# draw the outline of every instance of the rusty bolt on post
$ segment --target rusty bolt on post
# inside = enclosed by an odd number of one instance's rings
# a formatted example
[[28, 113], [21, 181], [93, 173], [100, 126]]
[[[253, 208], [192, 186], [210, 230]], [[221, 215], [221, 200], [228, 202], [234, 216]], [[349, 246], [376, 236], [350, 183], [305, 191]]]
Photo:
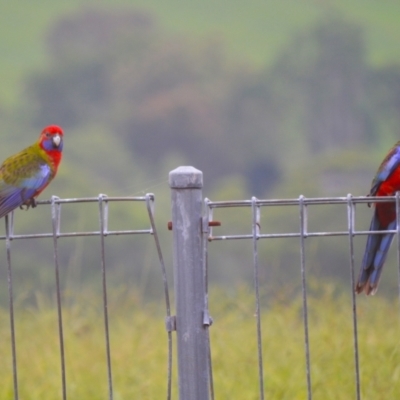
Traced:
[[[212, 227], [216, 227], [221, 226], [221, 222], [219, 221], [209, 221], [208, 226]], [[167, 224], [167, 226], [168, 230], [172, 231], [173, 227], [172, 221], [169, 221]]]

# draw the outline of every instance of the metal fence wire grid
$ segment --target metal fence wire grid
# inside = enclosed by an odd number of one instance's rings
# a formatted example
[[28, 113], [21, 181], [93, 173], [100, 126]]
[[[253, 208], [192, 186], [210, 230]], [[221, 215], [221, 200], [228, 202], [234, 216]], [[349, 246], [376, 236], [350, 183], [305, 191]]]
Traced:
[[[109, 236], [134, 235], [149, 235], [153, 236], [158, 257], [164, 286], [165, 303], [167, 319], [171, 317], [170, 302], [166, 270], [154, 218], [154, 195], [150, 194], [140, 197], [109, 197], [101, 193], [98, 197], [63, 199], [53, 196], [50, 201], [40, 201], [37, 205], [51, 205], [52, 232], [33, 234], [14, 234], [14, 212], [5, 217], [5, 235], [0, 237], [6, 244], [10, 323], [13, 384], [14, 390], [14, 399], [19, 400], [16, 332], [14, 318], [13, 285], [11, 255], [11, 241], [22, 239], [34, 239], [51, 238], [53, 242], [57, 307], [60, 357], [61, 387], [62, 399], [67, 400], [67, 382], [64, 343], [64, 335], [60, 278], [60, 270], [58, 250], [58, 243], [62, 238], [71, 237], [96, 236], [100, 238], [101, 250], [102, 289], [106, 359], [108, 388], [108, 399], [113, 400], [114, 396], [109, 327], [109, 318], [107, 292], [107, 279], [105, 255], [105, 238]], [[145, 203], [149, 221], [149, 228], [145, 229], [119, 230], [108, 230], [109, 221], [108, 212], [109, 204], [114, 202]], [[63, 204], [81, 204], [84, 203], [98, 203], [99, 231], [65, 232], [61, 230], [61, 210]], [[172, 334], [168, 329], [167, 392], [167, 400], [171, 399], [172, 349]]]
[[[214, 386], [209, 329], [213, 322], [209, 312], [208, 287], [209, 247], [222, 241], [237, 240], [251, 240], [252, 244], [258, 367], [259, 398], [265, 400], [259, 269], [259, 240], [298, 238], [299, 260], [302, 294], [305, 371], [304, 376], [308, 400], [312, 399], [312, 368], [310, 356], [309, 324], [305, 242], [307, 238], [344, 236], [348, 239], [349, 270], [352, 289], [355, 283], [354, 236], [372, 234], [365, 230], [355, 230], [356, 208], [358, 204], [387, 201], [396, 202], [396, 211], [400, 211], [400, 195], [383, 199], [365, 196], [355, 197], [348, 195], [344, 197], [309, 198], [261, 200], [254, 197], [249, 200], [231, 201], [212, 201], [202, 196], [203, 181], [201, 172], [191, 167], [180, 167], [170, 173], [172, 220], [170, 227], [173, 231], [174, 285], [176, 314], [172, 316], [166, 270], [154, 216], [154, 194], [148, 194], [142, 197], [108, 197], [102, 194], [94, 198], [63, 199], [53, 196], [50, 201], [42, 201], [37, 204], [51, 206], [52, 231], [47, 233], [29, 234], [15, 234], [14, 229], [14, 218], [12, 213], [5, 217], [5, 235], [0, 237], [6, 245], [9, 297], [9, 308], [11, 339], [12, 369], [15, 400], [19, 400], [18, 383], [17, 345], [15, 334], [11, 249], [13, 240], [36, 238], [51, 238], [53, 245], [57, 305], [62, 399], [67, 400], [67, 379], [65, 365], [62, 297], [60, 286], [58, 244], [64, 237], [94, 236], [99, 238], [101, 247], [102, 288], [108, 391], [108, 399], [114, 400], [108, 312], [107, 285], [107, 273], [105, 257], [105, 241], [107, 236], [130, 235], [149, 235], [153, 237], [160, 265], [165, 295], [167, 341], [168, 345], [166, 400], [171, 400], [172, 374], [172, 332], [176, 334], [178, 366], [179, 400], [214, 400]], [[109, 230], [108, 205], [112, 202], [140, 202], [145, 203], [149, 220], [149, 228], [137, 230]], [[79, 232], [64, 232], [60, 225], [62, 205], [67, 204], [94, 203], [98, 204], [99, 229], [95, 231]], [[309, 229], [308, 210], [317, 205], [343, 205], [347, 211], [347, 229], [340, 231], [314, 231]], [[298, 230], [284, 233], [262, 233], [262, 208], [293, 207], [298, 211]], [[239, 208], [251, 208], [251, 219], [247, 233], [219, 235], [215, 227], [225, 222], [214, 220], [214, 210], [224, 208], [236, 213]], [[361, 400], [361, 391], [356, 294], [351, 289], [355, 399]], [[397, 212], [397, 225], [396, 230], [371, 232], [377, 234], [388, 232], [397, 234], [397, 254], [400, 261], [400, 233], [399, 212]]]
[[[203, 225], [207, 227], [204, 243], [204, 254], [208, 253], [207, 247], [209, 242], [232, 240], [252, 240], [253, 246], [253, 275], [255, 298], [255, 306], [259, 384], [259, 399], [264, 400], [263, 346], [262, 339], [260, 300], [259, 263], [259, 255], [258, 244], [259, 240], [268, 239], [299, 238], [299, 253], [301, 277], [303, 312], [304, 346], [306, 369], [305, 377], [307, 386], [307, 398], [311, 400], [313, 395], [310, 353], [309, 324], [307, 297], [307, 285], [305, 239], [315, 237], [327, 237], [344, 236], [348, 238], [349, 250], [349, 265], [351, 286], [353, 340], [355, 395], [356, 400], [361, 400], [360, 364], [359, 357], [357, 312], [357, 306], [355, 290], [355, 274], [357, 273], [354, 258], [354, 236], [376, 234], [392, 233], [397, 234], [397, 255], [400, 281], [400, 193], [396, 193], [396, 196], [384, 198], [380, 197], [362, 196], [354, 197], [350, 194], [344, 197], [307, 198], [301, 195], [298, 199], [282, 199], [260, 200], [253, 196], [250, 200], [230, 201], [212, 201], [206, 198], [204, 202], [205, 215]], [[364, 230], [356, 230], [355, 224], [356, 218], [356, 204], [363, 204], [378, 203], [381, 202], [394, 202], [396, 206], [397, 225], [395, 230], [368, 231]], [[344, 205], [347, 210], [347, 230], [339, 231], [315, 231], [309, 230], [308, 212], [310, 207], [318, 205], [340, 205]], [[298, 208], [299, 228], [297, 232], [275, 233], [262, 233], [261, 209], [265, 207], [294, 207]], [[252, 209], [251, 231], [247, 233], [227, 235], [218, 235], [213, 227], [220, 225], [220, 221], [214, 221], [213, 215], [215, 209], [228, 208], [233, 210], [245, 207]], [[207, 259], [204, 266], [207, 270]]]

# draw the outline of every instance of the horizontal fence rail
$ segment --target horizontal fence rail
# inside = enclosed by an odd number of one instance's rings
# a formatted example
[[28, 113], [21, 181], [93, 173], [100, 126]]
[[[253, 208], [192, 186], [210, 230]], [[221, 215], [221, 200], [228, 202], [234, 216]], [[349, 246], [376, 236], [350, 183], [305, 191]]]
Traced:
[[[400, 196], [389, 196], [384, 198], [380, 197], [362, 196], [354, 197], [350, 195], [346, 197], [307, 198], [301, 196], [297, 199], [284, 199], [262, 200], [254, 198], [254, 205], [252, 200], [224, 201], [212, 201], [206, 198], [205, 205], [207, 212], [207, 218], [211, 223], [214, 209], [223, 208], [262, 207], [270, 207], [295, 206], [303, 208], [304, 212], [304, 232], [295, 232], [263, 234], [259, 233], [256, 238], [261, 239], [284, 238], [298, 238], [302, 236], [307, 237], [342, 236], [349, 236], [349, 230], [341, 231], [331, 231], [327, 232], [319, 231], [310, 232], [307, 227], [308, 222], [307, 215], [307, 206], [314, 205], [333, 205], [342, 204], [347, 205], [348, 209], [353, 208], [357, 204], [386, 203], [391, 202], [396, 203], [396, 207], [400, 206]], [[222, 240], [253, 239], [253, 233], [234, 235], [213, 235], [213, 230], [211, 227], [208, 241]], [[355, 214], [352, 219], [348, 221], [351, 226], [353, 236], [374, 234], [391, 233], [397, 233], [399, 230], [387, 230], [375, 231], [363, 230], [357, 231], [355, 228]]]
[[[98, 236], [102, 234], [105, 236], [121, 235], [148, 234], [152, 234], [153, 232], [151, 225], [148, 229], [124, 230], [108, 230], [108, 204], [114, 202], [141, 202], [154, 201], [154, 195], [150, 194], [146, 196], [136, 197], [108, 197], [102, 194], [97, 197], [80, 198], [62, 199], [55, 196], [51, 200], [45, 201], [38, 201], [36, 205], [52, 205], [53, 218], [56, 224], [55, 229], [57, 238], [68, 237]], [[61, 232], [61, 206], [65, 204], [96, 203], [101, 203], [103, 204], [104, 211], [102, 211], [102, 229], [84, 232]], [[0, 235], [0, 240], [12, 240], [38, 238], [50, 238], [54, 236], [54, 232], [31, 234], [14, 234], [14, 212], [8, 215], [9, 221], [8, 235]]]

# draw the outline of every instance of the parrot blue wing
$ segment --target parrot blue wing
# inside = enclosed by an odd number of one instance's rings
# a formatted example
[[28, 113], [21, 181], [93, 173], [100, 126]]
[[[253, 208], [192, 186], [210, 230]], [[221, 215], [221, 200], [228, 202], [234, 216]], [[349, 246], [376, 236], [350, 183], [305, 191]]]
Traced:
[[27, 201], [34, 197], [36, 193], [42, 190], [48, 183], [51, 177], [51, 170], [49, 166], [45, 164], [42, 164], [34, 175], [25, 178], [20, 181], [17, 186], [11, 185], [4, 182], [5, 181], [0, 182], [0, 218], [4, 216], [16, 208], [22, 205]]

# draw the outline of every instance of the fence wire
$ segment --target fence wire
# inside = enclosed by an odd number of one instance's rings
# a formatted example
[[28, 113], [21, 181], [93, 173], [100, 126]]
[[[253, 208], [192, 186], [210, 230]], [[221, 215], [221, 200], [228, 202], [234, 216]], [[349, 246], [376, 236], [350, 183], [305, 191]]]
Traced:
[[[107, 272], [105, 257], [105, 240], [106, 236], [123, 235], [149, 235], [153, 236], [161, 269], [165, 296], [166, 318], [171, 319], [170, 298], [165, 264], [155, 223], [154, 214], [154, 195], [150, 194], [140, 197], [110, 197], [102, 193], [98, 197], [63, 199], [53, 196], [51, 200], [38, 202], [38, 205], [51, 204], [52, 232], [33, 234], [14, 234], [14, 212], [5, 217], [5, 235], [0, 237], [6, 244], [10, 326], [11, 348], [14, 400], [19, 400], [18, 372], [17, 363], [17, 348], [14, 315], [13, 285], [11, 255], [11, 244], [13, 240], [37, 238], [52, 238], [53, 244], [58, 323], [58, 328], [60, 355], [61, 385], [62, 399], [67, 400], [67, 382], [65, 361], [64, 336], [62, 309], [62, 301], [59, 266], [58, 243], [61, 238], [70, 237], [99, 236], [101, 244], [102, 295], [103, 301], [104, 332], [106, 356], [108, 391], [108, 400], [114, 400], [114, 395], [111, 356], [108, 307], [107, 290]], [[109, 230], [108, 205], [112, 202], [140, 202], [145, 203], [149, 219], [149, 228], [145, 229], [119, 230]], [[78, 204], [80, 203], [98, 203], [99, 211], [99, 230], [79, 232], [65, 232], [61, 230], [61, 209], [63, 204]], [[166, 399], [171, 400], [172, 362], [172, 332], [168, 330], [167, 390]]]
[[[358, 339], [357, 304], [354, 289], [355, 282], [354, 237], [361, 235], [389, 233], [397, 233], [397, 258], [400, 266], [400, 196], [398, 192], [396, 196], [383, 198], [363, 196], [357, 197], [350, 195], [342, 197], [308, 198], [301, 196], [296, 199], [283, 199], [261, 200], [254, 197], [249, 200], [231, 201], [212, 201], [205, 198], [204, 205], [202, 252], [203, 256], [203, 280], [205, 291], [203, 310], [203, 325], [207, 332], [209, 390], [211, 399], [214, 400], [214, 388], [209, 330], [212, 323], [208, 310], [208, 256], [210, 243], [229, 240], [251, 240], [253, 257], [253, 282], [254, 286], [258, 368], [259, 399], [264, 400], [265, 391], [261, 314], [259, 266], [259, 241], [266, 239], [295, 238], [299, 239], [303, 318], [304, 339], [305, 377], [308, 399], [312, 400], [312, 367], [310, 359], [309, 320], [308, 314], [305, 239], [312, 237], [328, 237], [343, 236], [348, 238], [351, 291], [355, 396], [357, 400], [361, 400], [361, 390]], [[154, 194], [148, 194], [142, 197], [111, 197], [101, 194], [97, 197], [73, 199], [61, 199], [55, 196], [48, 201], [39, 202], [40, 205], [46, 204], [51, 206], [52, 231], [47, 233], [27, 234], [15, 234], [14, 229], [14, 213], [5, 216], [5, 235], [0, 237], [6, 244], [12, 366], [14, 400], [19, 400], [17, 357], [17, 349], [14, 314], [11, 245], [13, 240], [36, 238], [52, 238], [53, 246], [58, 323], [62, 399], [67, 400], [67, 380], [65, 364], [62, 297], [60, 283], [58, 244], [60, 239], [67, 237], [76, 237], [93, 236], [99, 237], [101, 249], [102, 292], [108, 390], [108, 400], [114, 400], [113, 375], [112, 370], [107, 291], [107, 276], [105, 243], [108, 236], [125, 235], [149, 235], [153, 236], [160, 265], [164, 288], [168, 342], [167, 379], [167, 400], [171, 400], [172, 374], [172, 333], [174, 329], [172, 322], [170, 299], [165, 265], [154, 218]], [[397, 225], [395, 230], [377, 231], [357, 230], [355, 224], [356, 204], [388, 202], [395, 202], [397, 214]], [[108, 207], [111, 202], [145, 202], [149, 220], [148, 229], [110, 230]], [[63, 204], [98, 203], [99, 230], [75, 232], [61, 230], [61, 211]], [[317, 205], [336, 205], [343, 204], [347, 210], [347, 229], [338, 231], [317, 231], [309, 229], [308, 211], [310, 207]], [[299, 222], [298, 230], [282, 233], [263, 233], [261, 211], [265, 207], [297, 207]], [[219, 235], [212, 227], [220, 225], [214, 219], [213, 213], [215, 209], [223, 208], [234, 209], [247, 207], [251, 209], [251, 219], [248, 231], [237, 234]], [[400, 295], [400, 267], [399, 269], [399, 297]]]
[[[310, 357], [309, 323], [307, 297], [307, 281], [305, 264], [305, 239], [312, 237], [324, 237], [347, 236], [349, 241], [349, 262], [351, 286], [353, 346], [355, 392], [356, 400], [361, 400], [361, 391], [357, 315], [357, 307], [355, 291], [354, 237], [360, 235], [391, 233], [397, 233], [397, 247], [398, 265], [400, 266], [400, 192], [392, 197], [376, 197], [364, 196], [354, 197], [350, 194], [344, 197], [307, 198], [302, 196], [296, 199], [283, 199], [261, 200], [254, 197], [249, 200], [231, 201], [212, 201], [206, 198], [204, 202], [205, 206], [205, 220], [208, 227], [205, 243], [204, 256], [208, 255], [207, 243], [230, 240], [240, 240], [247, 239], [253, 241], [253, 266], [257, 344], [259, 392], [259, 399], [264, 400], [264, 386], [263, 357], [259, 281], [259, 270], [258, 241], [264, 239], [299, 238], [300, 264], [302, 291], [303, 323], [304, 331], [304, 348], [307, 394], [308, 400], [312, 400], [312, 373]], [[375, 231], [355, 230], [355, 212], [357, 204], [374, 203], [395, 201], [397, 214], [397, 226], [395, 230]], [[315, 231], [309, 230], [308, 215], [308, 207], [316, 205], [335, 205], [342, 204], [347, 207], [347, 230], [339, 231]], [[262, 233], [261, 226], [261, 211], [262, 207], [297, 207], [299, 215], [299, 229], [293, 232], [279, 233]], [[226, 235], [219, 235], [214, 231], [213, 226], [218, 226], [221, 222], [213, 220], [213, 210], [221, 208], [228, 208], [235, 209], [244, 207], [251, 207], [252, 211], [251, 229], [245, 233]], [[399, 297], [400, 295], [400, 267], [399, 268]], [[214, 393], [213, 382], [211, 381], [212, 394]], [[209, 358], [209, 368], [213, 369]], [[204, 266], [208, 267], [207, 259]]]

